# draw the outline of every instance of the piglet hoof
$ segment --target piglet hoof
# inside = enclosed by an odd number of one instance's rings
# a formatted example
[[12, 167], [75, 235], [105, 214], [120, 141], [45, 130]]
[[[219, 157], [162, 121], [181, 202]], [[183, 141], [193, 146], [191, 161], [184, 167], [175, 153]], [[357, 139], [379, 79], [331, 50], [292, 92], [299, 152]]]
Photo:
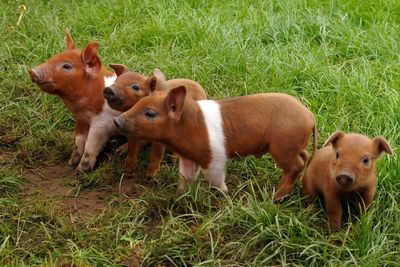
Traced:
[[178, 156], [174, 154], [173, 154], [171, 158], [172, 158], [172, 161], [173, 165], [178, 165], [179, 163], [179, 156]]
[[134, 173], [137, 167], [137, 164], [136, 163], [128, 164], [128, 162], [127, 162], [124, 167], [124, 175], [126, 175], [130, 177], [133, 176]]
[[81, 159], [82, 155], [75, 151], [71, 154], [69, 161], [68, 160], [68, 165], [74, 167], [78, 165]]
[[77, 167], [76, 170], [77, 173], [83, 173], [87, 172], [91, 170], [89, 166], [88, 162], [83, 162], [81, 161]]
[[339, 232], [341, 230], [341, 226], [339, 225], [330, 225], [329, 228], [330, 232], [333, 233]]
[[275, 194], [274, 199], [275, 202], [281, 202], [287, 197], [290, 195], [290, 192], [289, 192], [282, 190], [277, 190], [279, 191]]
[[127, 143], [120, 145], [116, 150], [116, 151], [119, 155], [123, 155], [127, 153], [128, 149], [128, 144]]
[[95, 166], [96, 160], [95, 158], [91, 158], [91, 157], [85, 154], [81, 160], [76, 170], [81, 173], [87, 172], [88, 171], [93, 170], [94, 166]]
[[181, 176], [179, 178], [177, 192], [178, 195], [183, 195], [187, 190], [187, 181], [185, 177]]
[[158, 166], [152, 166], [150, 165], [147, 170], [146, 175], [146, 177], [153, 177], [159, 172], [160, 168], [159, 164]]
[[294, 188], [294, 183], [290, 181], [286, 181], [282, 179], [274, 198], [275, 203], [276, 202], [280, 202], [285, 198], [289, 196], [292, 192]]
[[184, 188], [180, 188], [182, 187], [178, 186], [177, 193], [178, 197], [179, 196], [183, 195], [186, 191], [186, 189]]
[[124, 169], [124, 176], [126, 176], [130, 178], [132, 178], [133, 177], [135, 172], [136, 166], [125, 166]]
[[124, 174], [123, 172], [124, 176], [124, 177], [131, 178], [134, 176], [134, 171], [128, 172], [124, 170]]
[[228, 193], [228, 189], [225, 183], [223, 183], [215, 187], [217, 188], [225, 195], [229, 194]]

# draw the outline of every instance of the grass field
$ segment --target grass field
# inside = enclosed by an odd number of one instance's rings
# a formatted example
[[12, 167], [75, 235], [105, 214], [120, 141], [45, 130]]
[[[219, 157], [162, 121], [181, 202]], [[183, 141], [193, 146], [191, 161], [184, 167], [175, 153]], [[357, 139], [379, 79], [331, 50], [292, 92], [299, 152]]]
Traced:
[[[0, 162], [0, 265], [29, 265], [124, 266], [269, 266], [273, 265], [310, 266], [400, 266], [400, 130], [400, 1], [391, 0], [341, 1], [196, 1], [60, 1], [24, 1], [27, 9], [20, 26], [15, 26], [19, 16], [18, 2], [2, 0], [0, 6]], [[73, 143], [73, 120], [59, 99], [44, 93], [30, 81], [27, 70], [65, 48], [64, 29], [69, 29], [79, 48], [84, 48], [91, 39], [100, 42], [100, 55], [104, 64], [122, 63], [137, 71], [148, 74], [157, 66], [170, 78], [181, 77], [194, 79], [204, 86], [210, 98], [216, 99], [259, 92], [284, 92], [298, 97], [312, 110], [318, 120], [319, 146], [336, 129], [361, 133], [371, 136], [384, 135], [396, 151], [393, 157], [383, 156], [378, 164], [379, 179], [376, 199], [369, 212], [359, 219], [353, 219], [338, 233], [330, 234], [327, 229], [326, 214], [315, 205], [306, 208], [299, 184], [292, 196], [279, 205], [272, 201], [273, 188], [278, 182], [280, 171], [268, 156], [258, 159], [250, 157], [230, 162], [227, 169], [230, 194], [224, 198], [203, 181], [193, 186], [188, 193], [180, 197], [176, 195], [177, 169], [167, 156], [160, 172], [154, 180], [143, 178], [148, 151], [144, 153], [137, 176], [133, 179], [120, 179], [124, 157], [108, 151], [104, 153], [102, 165], [95, 172], [79, 177], [66, 165]]]

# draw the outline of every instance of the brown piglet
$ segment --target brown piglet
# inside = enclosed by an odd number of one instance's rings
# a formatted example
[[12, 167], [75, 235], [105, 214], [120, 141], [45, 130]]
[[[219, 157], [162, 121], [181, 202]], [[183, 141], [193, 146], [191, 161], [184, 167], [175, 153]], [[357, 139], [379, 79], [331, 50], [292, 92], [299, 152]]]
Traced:
[[[119, 64], [110, 64], [109, 66], [114, 70], [118, 77], [113, 84], [105, 88], [103, 93], [110, 107], [119, 111], [124, 112], [128, 110], [132, 107], [142, 98], [156, 91], [166, 91], [181, 85], [186, 87], [189, 96], [196, 100], [203, 100], [207, 98], [204, 90], [199, 83], [188, 79], [174, 79], [166, 81], [165, 76], [159, 69], [155, 69], [152, 76], [148, 77], [139, 73], [130, 71], [128, 69], [125, 65]], [[165, 149], [164, 145], [158, 142], [152, 142], [149, 164], [147, 171], [146, 176], [153, 176], [159, 171], [161, 162]], [[125, 173], [129, 174], [133, 172], [137, 164], [138, 151], [140, 143], [136, 138], [128, 138], [128, 153], [124, 169]]]
[[114, 116], [118, 116], [121, 112], [111, 109], [103, 97], [103, 91], [104, 87], [111, 85], [116, 78], [116, 75], [104, 68], [98, 55], [98, 51], [99, 45], [94, 42], [89, 43], [83, 51], [78, 50], [69, 33], [66, 33], [66, 50], [55, 55], [42, 64], [28, 71], [31, 78], [41, 89], [47, 93], [59, 96], [73, 116], [75, 120], [75, 145], [69, 161], [69, 165], [74, 166], [78, 165], [77, 170], [82, 172], [92, 169], [95, 165], [97, 156], [104, 144], [110, 137], [118, 132], [112, 120]]
[[375, 162], [383, 151], [391, 155], [393, 153], [391, 148], [387, 141], [382, 137], [376, 137], [372, 140], [366, 136], [352, 133], [348, 135], [341, 131], [337, 131], [330, 136], [325, 143], [323, 148], [317, 151], [306, 170], [302, 180], [303, 190], [309, 201], [316, 195], [321, 195], [325, 203], [328, 219], [329, 226], [332, 231], [338, 231], [341, 227], [343, 210], [342, 205], [344, 200], [354, 200], [360, 203], [362, 210], [366, 210], [370, 205], [374, 198], [377, 182], [377, 173]]
[[279, 200], [292, 192], [298, 174], [303, 170], [307, 157], [306, 147], [313, 132], [315, 148], [316, 125], [313, 114], [294, 97], [279, 93], [267, 93], [244, 96], [219, 101], [207, 100], [196, 101], [190, 97], [186, 97], [187, 91], [183, 85], [168, 91], [160, 91], [143, 98], [129, 110], [113, 120], [117, 127], [129, 136], [163, 143], [179, 154], [180, 158], [179, 166], [180, 168], [179, 191], [183, 191], [186, 187], [186, 182], [194, 180], [198, 175], [199, 166], [210, 183], [224, 192], [228, 191], [225, 181], [225, 166], [228, 159], [250, 155], [260, 156], [269, 152], [278, 165], [284, 170], [275, 199]]

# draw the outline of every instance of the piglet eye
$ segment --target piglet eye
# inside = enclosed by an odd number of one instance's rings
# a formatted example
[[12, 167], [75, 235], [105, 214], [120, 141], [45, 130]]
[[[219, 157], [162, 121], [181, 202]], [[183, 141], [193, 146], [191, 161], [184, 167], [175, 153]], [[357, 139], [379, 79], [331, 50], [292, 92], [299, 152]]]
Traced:
[[68, 70], [72, 69], [72, 64], [71, 64], [67, 62], [63, 64], [62, 67], [63, 69]]
[[369, 157], [365, 157], [362, 159], [362, 163], [367, 166], [368, 165], [370, 161]]
[[336, 151], [336, 159], [339, 159], [340, 155], [338, 151]]
[[132, 84], [131, 87], [133, 90], [138, 91], [140, 90], [140, 86], [139, 85], [135, 83], [136, 84]]
[[154, 120], [157, 116], [158, 115], [157, 112], [156, 112], [152, 110], [147, 110], [147, 112], [146, 110], [144, 114], [145, 116], [145, 117], [151, 120]]

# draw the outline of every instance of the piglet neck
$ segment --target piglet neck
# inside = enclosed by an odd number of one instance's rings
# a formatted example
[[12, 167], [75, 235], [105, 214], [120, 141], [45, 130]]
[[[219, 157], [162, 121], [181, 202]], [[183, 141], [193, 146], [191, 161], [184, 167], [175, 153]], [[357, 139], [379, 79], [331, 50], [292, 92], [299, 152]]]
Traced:
[[63, 100], [68, 109], [75, 115], [80, 115], [77, 113], [86, 112], [84, 113], [90, 112], [96, 114], [102, 111], [105, 100], [103, 96], [103, 91], [105, 87], [107, 82], [112, 84], [116, 77], [115, 74], [103, 67], [99, 73], [96, 77], [87, 77], [81, 87], [82, 88], [76, 88], [75, 92], [80, 92], [76, 95], [67, 97], [63, 97]]
[[199, 164], [202, 168], [206, 168], [210, 160], [210, 155], [211, 155], [208, 138], [207, 131], [204, 120], [199, 107], [195, 100], [187, 106], [185, 102], [185, 107], [179, 122], [175, 123], [172, 127], [173, 130], [171, 135], [167, 138], [166, 143], [181, 156], [191, 160]]
[[99, 98], [104, 100], [103, 93], [104, 88], [112, 84], [116, 78], [115, 74], [107, 70], [106, 68], [102, 67], [102, 68], [98, 75], [94, 77], [87, 77], [86, 82], [85, 88], [82, 88], [82, 92], [84, 92], [85, 96], [92, 98], [93, 97]]

